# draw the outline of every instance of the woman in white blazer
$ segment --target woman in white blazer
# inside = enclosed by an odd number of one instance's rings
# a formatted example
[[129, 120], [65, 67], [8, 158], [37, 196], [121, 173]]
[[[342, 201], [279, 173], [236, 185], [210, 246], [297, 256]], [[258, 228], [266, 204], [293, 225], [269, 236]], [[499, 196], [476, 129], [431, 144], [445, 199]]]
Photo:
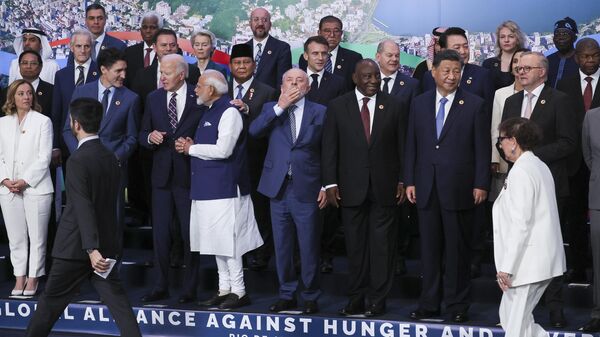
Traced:
[[49, 167], [51, 157], [53, 133], [50, 119], [35, 110], [40, 110], [32, 85], [24, 80], [15, 80], [8, 89], [6, 102], [2, 108], [6, 115], [0, 119], [0, 203], [8, 235], [11, 261], [16, 279], [16, 284], [10, 295], [20, 295], [33, 296], [37, 290], [38, 278], [45, 274], [45, 262], [47, 227], [49, 221], [53, 190]]
[[535, 337], [548, 336], [543, 328], [534, 322], [532, 312], [552, 278], [564, 274], [566, 265], [553, 178], [549, 169], [531, 150], [541, 140], [541, 131], [535, 123], [523, 118], [511, 118], [500, 124], [498, 142], [506, 159], [514, 164], [509, 173], [502, 189], [493, 206], [494, 250], [498, 284], [503, 291], [499, 312], [500, 320], [506, 337]]

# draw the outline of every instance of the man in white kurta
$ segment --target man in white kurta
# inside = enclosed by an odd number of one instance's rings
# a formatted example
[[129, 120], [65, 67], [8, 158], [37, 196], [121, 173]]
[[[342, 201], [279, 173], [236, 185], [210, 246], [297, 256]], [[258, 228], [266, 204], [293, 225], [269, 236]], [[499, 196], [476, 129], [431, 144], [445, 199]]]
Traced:
[[229, 103], [230, 99], [227, 95], [227, 83], [223, 75], [217, 71], [206, 70], [200, 78], [196, 90], [199, 104], [203, 104], [209, 107], [200, 121], [194, 138], [178, 139], [175, 145], [177, 150], [190, 155], [192, 176], [191, 193], [192, 202], [190, 221], [190, 249], [208, 255], [215, 255], [219, 274], [219, 291], [214, 297], [200, 304], [207, 306], [217, 306], [221, 309], [230, 309], [250, 303], [243, 281], [242, 255], [248, 251], [255, 249], [263, 244], [254, 216], [247, 171], [245, 167], [246, 156], [242, 117], [239, 111]]

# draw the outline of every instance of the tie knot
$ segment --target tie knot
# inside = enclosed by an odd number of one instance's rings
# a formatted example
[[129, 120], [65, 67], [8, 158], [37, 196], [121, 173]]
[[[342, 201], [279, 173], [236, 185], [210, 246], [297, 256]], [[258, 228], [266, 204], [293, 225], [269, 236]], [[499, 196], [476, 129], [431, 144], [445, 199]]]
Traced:
[[153, 49], [149, 47], [150, 48], [145, 48], [146, 52], [150, 53]]
[[243, 85], [242, 84], [238, 84], [236, 88], [240, 90], [243, 89]]
[[528, 99], [531, 100], [535, 97], [535, 94], [531, 92], [529, 92], [526, 94]]
[[177, 93], [175, 92], [173, 92], [171, 98], [174, 99], [177, 95]]
[[288, 108], [289, 112], [289, 113], [293, 113], [297, 108], [297, 105], [293, 104]]
[[261, 50], [262, 44], [263, 43], [257, 43], [257, 46], [259, 50]]
[[363, 104], [368, 104], [368, 103], [370, 99], [369, 97], [364, 97], [362, 98]]
[[593, 79], [592, 77], [588, 76], [585, 78], [585, 82], [586, 81], [589, 83], [591, 83]]
[[448, 101], [449, 100], [445, 97], [442, 97], [440, 100], [440, 104], [445, 105]]
[[79, 71], [83, 71], [84, 69], [85, 68], [81, 65], [77, 66], [77, 68]]
[[313, 74], [311, 74], [311, 79], [312, 77], [313, 81], [318, 81], [319, 74], [315, 73]]
[[385, 77], [384, 80], [385, 83], [388, 83], [391, 79], [391, 77]]
[[105, 95], [109, 95], [110, 93], [110, 88], [106, 88], [103, 93]]

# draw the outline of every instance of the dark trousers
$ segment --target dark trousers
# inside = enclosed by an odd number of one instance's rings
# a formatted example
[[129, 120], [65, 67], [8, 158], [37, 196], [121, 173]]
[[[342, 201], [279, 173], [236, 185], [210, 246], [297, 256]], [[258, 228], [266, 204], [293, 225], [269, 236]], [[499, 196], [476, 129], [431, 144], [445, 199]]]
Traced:
[[323, 224], [323, 230], [321, 240], [321, 258], [324, 260], [331, 260], [335, 255], [335, 248], [336, 236], [341, 227], [341, 209], [331, 206], [329, 206], [324, 209], [320, 211]]
[[164, 291], [168, 290], [168, 274], [170, 267], [170, 254], [172, 246], [171, 229], [170, 231], [171, 224], [177, 217], [184, 243], [184, 262], [186, 266], [185, 276], [183, 288], [184, 294], [195, 296], [197, 284], [198, 276], [199, 255], [190, 251], [190, 217], [191, 201], [189, 197], [189, 189], [176, 186], [161, 188], [154, 188], [152, 192], [153, 205], [152, 209], [153, 227], [153, 237], [154, 251], [158, 273], [155, 288], [156, 291]]
[[396, 239], [396, 229], [397, 206], [384, 206], [377, 203], [373, 195], [372, 189], [370, 186], [366, 200], [360, 205], [355, 207], [342, 207], [342, 219], [345, 232], [346, 249], [348, 257], [348, 291], [351, 301], [360, 301], [365, 297], [369, 305], [385, 305], [385, 301], [393, 282]]
[[297, 199], [294, 192], [294, 188], [303, 188], [303, 186], [294, 186], [293, 180], [286, 180], [277, 198], [271, 199], [271, 214], [277, 271], [280, 287], [279, 296], [283, 299], [290, 299], [294, 298], [298, 285], [298, 279], [294, 266], [294, 255], [297, 241], [301, 265], [301, 276], [304, 287], [301, 295], [304, 300], [316, 301], [321, 293], [319, 286], [319, 245], [321, 234], [319, 211], [316, 199], [312, 202], [303, 202]]
[[587, 215], [588, 207], [588, 198], [589, 180], [590, 174], [586, 164], [582, 162], [579, 169], [574, 176], [569, 177], [569, 181], [570, 195], [566, 201], [565, 212], [565, 219], [566, 223], [565, 230], [565, 241], [569, 243], [569, 251], [567, 263], [569, 269], [573, 269], [579, 272], [585, 272], [586, 268], [590, 265], [590, 238]]
[[421, 309], [432, 311], [438, 311], [443, 297], [448, 311], [453, 312], [467, 312], [470, 302], [469, 296], [470, 286], [469, 264], [470, 266], [468, 242], [472, 232], [473, 210], [448, 210], [441, 207], [436, 189], [436, 184], [434, 184], [431, 195], [426, 207], [418, 209], [421, 246], [421, 256], [423, 272], [422, 290], [419, 305]]
[[25, 336], [34, 337], [48, 336], [54, 324], [59, 318], [70, 301], [79, 290], [80, 284], [88, 278], [108, 308], [120, 331], [121, 336], [135, 337], [141, 335], [134, 313], [118, 276], [118, 264], [113, 269], [106, 280], [94, 273], [89, 261], [55, 259], [44, 290], [38, 301], [37, 307], [30, 321]]

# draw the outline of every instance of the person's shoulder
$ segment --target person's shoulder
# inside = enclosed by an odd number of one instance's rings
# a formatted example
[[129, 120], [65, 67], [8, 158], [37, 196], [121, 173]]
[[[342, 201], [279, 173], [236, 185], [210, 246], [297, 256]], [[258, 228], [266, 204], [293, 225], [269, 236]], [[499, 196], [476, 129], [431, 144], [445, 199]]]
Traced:
[[483, 105], [485, 101], [484, 100], [484, 99], [479, 96], [462, 89], [459, 87], [456, 92], [455, 101], [458, 99], [458, 106], [463, 105], [467, 106], [476, 105]]
[[290, 49], [290, 45], [286, 42], [276, 38], [274, 36], [270, 35], [269, 34], [269, 39], [267, 43], [270, 41], [271, 41], [274, 47], [281, 48], [286, 48]]
[[498, 57], [495, 56], [484, 60], [482, 64], [482, 67], [487, 69], [498, 68], [500, 65], [500, 59], [499, 61]]
[[420, 82], [416, 79], [404, 74], [399, 71], [398, 71], [396, 76], [399, 83], [402, 82], [409, 86], [418, 86]]
[[323, 105], [306, 99], [305, 102], [305, 107], [314, 111], [318, 114], [325, 114], [326, 108], [327, 107]]
[[331, 107], [337, 107], [345, 105], [345, 103], [349, 100], [353, 98], [356, 100], [356, 94], [354, 90], [353, 90], [346, 93], [331, 100], [328, 106]]
[[356, 61], [362, 59], [362, 55], [359, 53], [350, 49], [346, 48], [345, 48], [340, 45], [338, 51], [338, 53], [343, 55], [351, 60]]

